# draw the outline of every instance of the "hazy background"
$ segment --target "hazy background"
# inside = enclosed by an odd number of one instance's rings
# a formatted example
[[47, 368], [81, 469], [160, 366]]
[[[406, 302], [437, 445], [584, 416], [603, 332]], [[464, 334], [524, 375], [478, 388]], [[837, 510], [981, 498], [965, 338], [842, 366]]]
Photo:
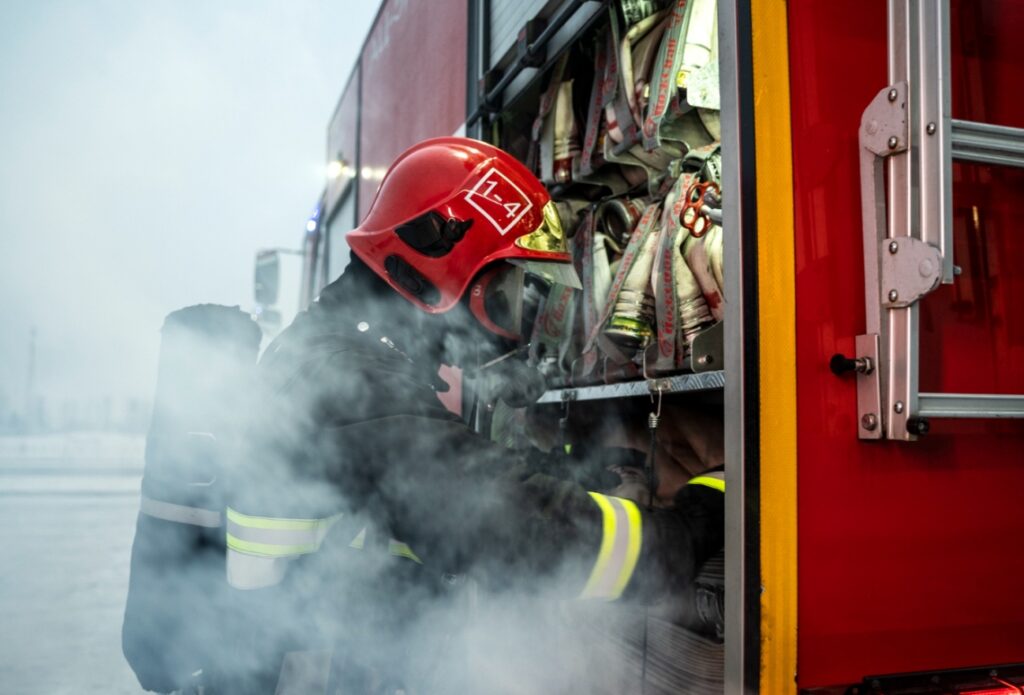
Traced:
[[[252, 262], [257, 247], [299, 245], [306, 218], [323, 188], [327, 123], [379, 5], [378, 0], [259, 0], [35, 1], [0, 0], [0, 431], [99, 427], [144, 428], [153, 387], [160, 324], [169, 311], [201, 301], [252, 307]], [[35, 369], [30, 371], [31, 333], [35, 328]]]

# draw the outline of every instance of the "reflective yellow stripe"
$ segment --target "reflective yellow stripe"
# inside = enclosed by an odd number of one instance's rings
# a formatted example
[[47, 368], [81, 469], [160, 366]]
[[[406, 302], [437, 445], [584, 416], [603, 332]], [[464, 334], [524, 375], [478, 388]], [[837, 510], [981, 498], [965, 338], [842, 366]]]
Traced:
[[423, 565], [422, 560], [418, 557], [406, 543], [392, 539], [389, 542], [389, 553], [393, 556], [406, 558]]
[[[763, 693], [796, 694], [798, 619], [797, 469], [798, 465], [796, 335], [796, 278], [791, 97], [788, 14], [790, 4], [773, 0], [753, 0], [749, 3], [751, 34], [755, 154], [756, 192], [758, 346], [757, 350], [760, 412], [759, 463], [759, 496], [757, 508], [743, 513], [753, 515], [759, 539], [736, 537], [743, 553], [759, 563], [761, 591], [752, 601], [760, 601], [760, 639], [759, 680], [746, 685]], [[757, 613], [755, 607], [732, 604], [749, 615]]]
[[612, 600], [619, 598], [630, 580], [637, 563], [642, 543], [642, 519], [638, 508], [632, 501], [616, 497], [611, 497], [590, 491], [591, 496], [602, 512], [602, 538], [596, 562], [579, 597]]
[[689, 480], [687, 484], [690, 485], [701, 485], [712, 488], [724, 493], [726, 486], [724, 479], [722, 479], [710, 476], [698, 476]]
[[320, 547], [316, 543], [296, 545], [283, 545], [253, 542], [240, 539], [228, 533], [226, 537], [228, 548], [245, 553], [269, 557], [284, 557], [305, 554], [314, 552]]
[[281, 530], [315, 530], [324, 519], [300, 519], [253, 516], [245, 515], [229, 507], [227, 507], [227, 519], [244, 526], [251, 528]]
[[321, 519], [299, 519], [250, 516], [230, 508], [226, 510], [227, 526], [225, 535], [228, 547], [238, 552], [273, 558], [289, 557], [316, 552], [331, 526], [343, 516], [339, 514]]
[[360, 550], [364, 548], [367, 531], [367, 529], [363, 527], [359, 532], [354, 539], [350, 542], [349, 547]]

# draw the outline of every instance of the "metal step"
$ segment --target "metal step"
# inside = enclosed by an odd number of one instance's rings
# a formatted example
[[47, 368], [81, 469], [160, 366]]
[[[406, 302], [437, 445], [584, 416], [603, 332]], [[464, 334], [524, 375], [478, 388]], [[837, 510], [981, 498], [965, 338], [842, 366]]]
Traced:
[[918, 412], [919, 417], [948, 418], [1024, 418], [1024, 395], [976, 394], [934, 393], [919, 393]]
[[1024, 168], [1024, 129], [977, 122], [952, 119], [951, 124], [952, 158], [957, 160]]

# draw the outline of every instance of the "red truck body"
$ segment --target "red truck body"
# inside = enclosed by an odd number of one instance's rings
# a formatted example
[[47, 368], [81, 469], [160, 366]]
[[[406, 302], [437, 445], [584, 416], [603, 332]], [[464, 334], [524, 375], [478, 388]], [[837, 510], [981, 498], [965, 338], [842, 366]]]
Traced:
[[[748, 116], [781, 129], [756, 135], [792, 141], [782, 155], [763, 156], [764, 141], [754, 141], [758, 200], [747, 209], [782, 211], [775, 219], [757, 215], [757, 248], [784, 263], [771, 269], [746, 255], [738, 265], [727, 323], [749, 312], [737, 298], [740, 279], [759, 294], [753, 304], [794, 323], [788, 337], [745, 353], [741, 365], [756, 378], [777, 371], [794, 405], [773, 401], [765, 389], [752, 412], [724, 391], [727, 433], [748, 438], [748, 419], [760, 420], [759, 436], [744, 440], [746, 478], [736, 477], [726, 557], [746, 557], [743, 595], [727, 596], [727, 607], [739, 627], [727, 633], [727, 687], [769, 693], [856, 685], [868, 676], [1024, 662], [1024, 504], [1024, 420], [935, 419], [931, 433], [914, 442], [859, 440], [855, 381], [829, 372], [830, 355], [855, 353], [854, 337], [865, 332], [865, 280], [858, 141], [861, 113], [887, 82], [886, 2], [845, 0], [736, 3], [719, 0], [719, 42], [734, 50], [735, 63], [722, 63], [722, 90], [739, 92], [738, 139], [751, 143]], [[383, 172], [397, 154], [424, 138], [462, 132], [489, 137], [479, 107], [497, 75], [489, 68], [515, 69], [516, 43], [497, 30], [541, 16], [549, 21], [567, 7], [580, 13], [601, 3], [385, 0], [329, 127], [328, 160], [343, 163], [342, 173], [328, 182], [316, 231], [310, 233], [306, 301], [343, 268], [335, 262], [343, 237], [368, 211]], [[920, 302], [920, 389], [934, 392], [1024, 394], [1024, 234], [1018, 229], [1024, 192], [1024, 170], [958, 162], [954, 168], [954, 258], [962, 273]], [[951, 9], [953, 117], [1024, 128], [1024, 4], [1010, 0], [953, 0]], [[777, 516], [794, 519], [783, 531], [739, 534]], [[766, 430], [774, 421], [794, 432], [791, 442]], [[725, 141], [726, 165], [743, 146]], [[757, 461], [784, 461], [783, 468], [757, 470]], [[535, 72], [539, 81], [556, 56], [549, 54]], [[509, 90], [529, 80], [521, 76], [507, 82]], [[726, 249], [740, 237], [727, 229]], [[726, 380], [745, 380], [726, 366]], [[763, 91], [770, 82], [789, 94]], [[491, 105], [505, 118], [508, 104]], [[727, 561], [726, 573], [742, 571]]]

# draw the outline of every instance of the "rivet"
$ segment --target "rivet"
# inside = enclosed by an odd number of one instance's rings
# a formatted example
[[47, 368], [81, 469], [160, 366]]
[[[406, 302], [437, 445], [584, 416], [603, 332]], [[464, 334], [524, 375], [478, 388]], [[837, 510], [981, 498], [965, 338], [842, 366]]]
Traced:
[[888, 144], [889, 149], [896, 149], [899, 143], [899, 139], [895, 136], [891, 136], [888, 140], [887, 144]]
[[936, 131], [936, 124], [933, 122], [929, 122], [926, 127], [926, 131], [928, 135], [934, 135]]
[[894, 405], [894, 411], [898, 414], [902, 414], [904, 410], [904, 403], [901, 401], [896, 401]]
[[861, 424], [862, 428], [868, 431], [872, 431], [876, 429], [877, 425], [877, 417], [874, 413], [869, 413], [862, 416], [861, 420]]
[[364, 321], [357, 323], [357, 330], [362, 333], [368, 332], [369, 328], [369, 324]]
[[896, 254], [898, 251], [899, 245], [897, 241], [893, 240], [888, 244], [888, 249], [891, 254]]
[[898, 91], [894, 88], [890, 89], [887, 95], [889, 102], [893, 102], [897, 99], [898, 95]]
[[897, 290], [893, 289], [888, 292], [888, 298], [890, 302], [894, 302], [898, 300], [898, 295], [899, 297]]

